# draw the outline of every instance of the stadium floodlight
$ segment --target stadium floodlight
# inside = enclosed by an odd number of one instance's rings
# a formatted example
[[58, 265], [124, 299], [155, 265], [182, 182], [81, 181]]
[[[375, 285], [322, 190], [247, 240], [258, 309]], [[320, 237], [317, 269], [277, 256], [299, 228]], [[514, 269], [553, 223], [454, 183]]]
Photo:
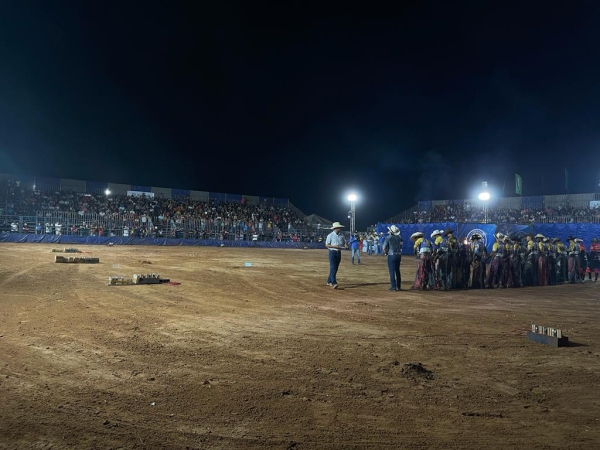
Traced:
[[106, 196], [108, 196], [112, 193], [111, 192], [108, 188], [104, 191]]
[[487, 182], [482, 182], [482, 186], [483, 190], [478, 196], [479, 200], [483, 201], [484, 217], [484, 223], [488, 223], [487, 210], [487, 204], [491, 197], [490, 194], [487, 189]]
[[355, 219], [356, 213], [355, 206], [358, 196], [354, 193], [350, 193], [347, 197], [348, 201], [350, 202], [351, 208], [349, 212], [350, 226], [350, 234], [354, 236], [355, 230], [356, 232]]

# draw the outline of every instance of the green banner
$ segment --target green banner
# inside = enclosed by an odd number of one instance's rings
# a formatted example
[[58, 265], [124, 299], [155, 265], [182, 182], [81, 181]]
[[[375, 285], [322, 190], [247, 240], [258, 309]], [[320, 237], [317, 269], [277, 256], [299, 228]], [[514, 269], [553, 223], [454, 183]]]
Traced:
[[516, 194], [518, 195], [522, 195], [522, 180], [520, 175], [519, 174], [515, 174], [515, 186]]

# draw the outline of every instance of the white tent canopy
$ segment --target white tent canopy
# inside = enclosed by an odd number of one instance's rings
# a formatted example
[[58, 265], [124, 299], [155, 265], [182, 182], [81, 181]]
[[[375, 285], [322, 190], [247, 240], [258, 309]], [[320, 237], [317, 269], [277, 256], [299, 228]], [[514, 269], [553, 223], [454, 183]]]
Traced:
[[304, 220], [306, 224], [310, 227], [318, 228], [320, 224], [320, 228], [329, 228], [332, 226], [333, 222], [326, 219], [316, 214], [312, 214], [310, 215], [305, 217]]

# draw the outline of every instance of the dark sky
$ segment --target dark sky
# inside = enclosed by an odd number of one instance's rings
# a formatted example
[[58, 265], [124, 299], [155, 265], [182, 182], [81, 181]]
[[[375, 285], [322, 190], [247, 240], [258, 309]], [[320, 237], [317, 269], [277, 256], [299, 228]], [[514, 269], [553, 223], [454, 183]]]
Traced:
[[288, 198], [306, 214], [317, 213], [331, 220], [347, 221], [346, 192], [355, 188], [361, 198], [357, 204], [358, 229], [389, 217], [423, 200], [470, 197], [481, 181], [488, 181], [500, 194], [514, 195], [514, 172], [522, 174], [524, 195], [561, 194], [565, 192], [564, 168], [569, 168], [570, 192], [593, 192], [600, 165], [600, 2], [494, 2], [413, 2], [369, 9], [307, 7], [305, 3], [215, 2], [68, 2], [0, 1], [0, 172], [16, 173]]

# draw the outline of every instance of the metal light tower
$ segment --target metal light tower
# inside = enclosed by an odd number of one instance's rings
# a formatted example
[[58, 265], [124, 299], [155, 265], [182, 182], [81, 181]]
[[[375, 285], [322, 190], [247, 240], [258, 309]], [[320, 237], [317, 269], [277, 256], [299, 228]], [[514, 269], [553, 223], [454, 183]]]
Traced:
[[487, 182], [482, 182], [482, 191], [479, 195], [478, 198], [483, 202], [484, 216], [484, 223], [488, 223], [487, 210], [487, 203], [490, 199], [490, 195], [488, 191], [487, 184]]
[[349, 212], [350, 226], [350, 234], [353, 236], [356, 230], [355, 219], [356, 212], [355, 214], [355, 203], [357, 199], [357, 195], [353, 193], [350, 193], [347, 198], [350, 202], [351, 208]]

